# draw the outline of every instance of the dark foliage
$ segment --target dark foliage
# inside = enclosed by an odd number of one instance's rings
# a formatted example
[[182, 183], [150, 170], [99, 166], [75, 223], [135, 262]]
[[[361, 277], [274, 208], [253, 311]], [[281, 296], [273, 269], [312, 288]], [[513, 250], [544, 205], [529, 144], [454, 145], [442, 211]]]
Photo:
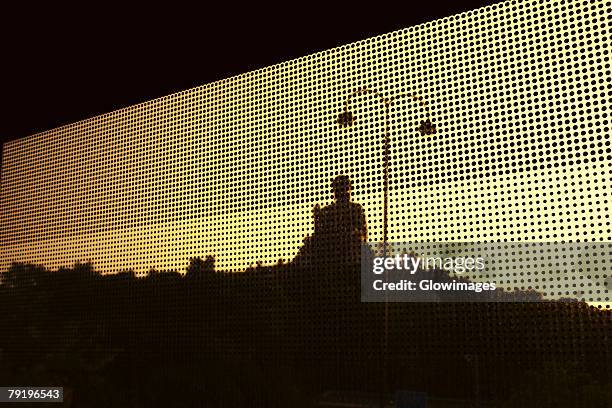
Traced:
[[[0, 384], [64, 385], [71, 407], [146, 406], [259, 407], [305, 407], [325, 390], [357, 390], [377, 392], [381, 385], [381, 361], [388, 361], [388, 390], [405, 389], [427, 391], [430, 395], [466, 399], [474, 398], [475, 370], [473, 356], [477, 356], [480, 397], [484, 400], [505, 402], [511, 406], [547, 406], [526, 403], [530, 397], [542, 405], [551, 389], [574, 390], [596, 406], [610, 396], [604, 385], [610, 382], [612, 327], [611, 315], [579, 302], [498, 303], [389, 303], [388, 347], [383, 353], [384, 303], [360, 303], [359, 265], [310, 265], [280, 262], [274, 266], [259, 266], [238, 274], [214, 271], [214, 258], [192, 260], [185, 274], [152, 271], [145, 277], [137, 277], [132, 271], [111, 275], [97, 275], [89, 264], [78, 264], [71, 268], [48, 272], [42, 266], [14, 264], [4, 275], [0, 290]], [[566, 406], [580, 406], [578, 399], [565, 399]], [[548, 381], [534, 381], [544, 375]]]

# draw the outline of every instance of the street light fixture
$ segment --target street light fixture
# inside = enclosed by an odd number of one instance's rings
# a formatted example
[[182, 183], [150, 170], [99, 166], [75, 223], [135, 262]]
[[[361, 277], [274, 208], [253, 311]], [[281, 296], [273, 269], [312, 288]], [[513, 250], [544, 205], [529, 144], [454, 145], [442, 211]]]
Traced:
[[389, 182], [389, 156], [390, 134], [389, 136], [390, 126], [390, 106], [397, 100], [403, 97], [409, 97], [418, 102], [426, 111], [427, 119], [421, 122], [418, 130], [422, 136], [436, 134], [436, 126], [431, 121], [431, 116], [428, 104], [423, 98], [413, 93], [403, 93], [390, 97], [386, 97], [375, 89], [361, 88], [353, 92], [346, 100], [344, 106], [344, 111], [338, 115], [336, 122], [340, 127], [350, 127], [355, 123], [356, 117], [349, 109], [350, 102], [355, 96], [365, 94], [371, 94], [377, 97], [385, 107], [385, 122], [384, 145], [384, 197], [383, 220], [383, 246], [386, 247], [388, 236], [388, 204]]

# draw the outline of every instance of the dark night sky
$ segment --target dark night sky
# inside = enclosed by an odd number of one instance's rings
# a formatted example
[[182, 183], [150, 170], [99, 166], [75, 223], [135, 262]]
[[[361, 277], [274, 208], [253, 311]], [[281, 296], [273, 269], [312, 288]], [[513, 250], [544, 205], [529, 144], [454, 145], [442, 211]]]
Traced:
[[356, 2], [348, 4], [342, 11], [327, 11], [342, 4], [327, 2], [324, 10], [309, 3], [288, 3], [280, 8], [238, 6], [236, 2], [217, 2], [222, 8], [214, 11], [156, 8], [151, 1], [146, 8], [131, 10], [105, 5], [104, 9], [82, 9], [58, 10], [54, 3], [53, 9], [46, 10], [30, 5], [28, 9], [5, 14], [0, 30], [2, 45], [3, 114], [0, 123], [0, 140], [4, 142], [77, 121], [182, 90], [297, 57], [494, 3], [496, 0], [429, 0], [409, 3], [411, 8], [402, 11], [394, 7], [383, 8], [387, 3], [372, 2], [370, 7], [365, 7]]

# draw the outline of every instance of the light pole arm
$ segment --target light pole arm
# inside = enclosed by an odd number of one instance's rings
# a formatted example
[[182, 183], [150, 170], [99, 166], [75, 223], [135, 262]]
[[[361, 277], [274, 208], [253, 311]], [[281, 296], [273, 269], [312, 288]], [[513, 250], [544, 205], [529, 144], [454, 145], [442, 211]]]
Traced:
[[350, 104], [353, 98], [358, 95], [371, 94], [377, 97], [385, 107], [389, 107], [397, 100], [404, 97], [409, 97], [419, 103], [419, 105], [426, 109], [427, 117], [429, 119], [431, 118], [431, 114], [429, 106], [427, 102], [424, 98], [420, 96], [415, 93], [409, 92], [401, 93], [388, 98], [383, 95], [377, 90], [363, 87], [365, 88], [359, 88], [350, 94], [345, 101], [344, 106], [344, 113], [349, 111]]
[[389, 99], [389, 105], [390, 105], [395, 101], [403, 97], [409, 97], [414, 100], [418, 102], [420, 106], [422, 106], [425, 110], [427, 115], [427, 119], [431, 119], [431, 114], [429, 106], [426, 100], [422, 97], [414, 93], [403, 93], [395, 95]]
[[386, 106], [390, 103], [388, 99], [381, 94], [380, 92], [375, 89], [363, 88], [359, 88], [351, 93], [345, 101], [344, 107], [344, 111], [347, 112], [349, 111], [350, 102], [355, 96], [365, 94], [370, 94], [374, 95], [379, 98], [382, 103]]

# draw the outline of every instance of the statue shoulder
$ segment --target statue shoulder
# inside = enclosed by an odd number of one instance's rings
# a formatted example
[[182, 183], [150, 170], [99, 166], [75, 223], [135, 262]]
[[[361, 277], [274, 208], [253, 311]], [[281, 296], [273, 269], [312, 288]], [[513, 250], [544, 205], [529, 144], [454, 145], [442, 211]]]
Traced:
[[364, 211], [363, 207], [358, 203], [352, 202], [350, 204], [353, 211], [358, 211], [363, 213]]
[[320, 208], [320, 212], [323, 214], [327, 214], [333, 212], [334, 208], [334, 203], [323, 206], [323, 207]]

